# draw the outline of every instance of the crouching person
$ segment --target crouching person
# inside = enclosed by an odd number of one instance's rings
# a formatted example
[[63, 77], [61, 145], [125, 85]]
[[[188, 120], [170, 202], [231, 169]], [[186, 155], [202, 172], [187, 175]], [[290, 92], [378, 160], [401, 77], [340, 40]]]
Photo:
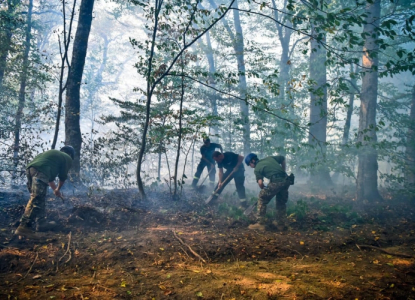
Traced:
[[[294, 175], [287, 176], [286, 169], [285, 156], [270, 156], [263, 159], [259, 160], [256, 154], [250, 153], [245, 158], [245, 163], [252, 168], [254, 168], [254, 172], [258, 184], [261, 189], [258, 199], [257, 210], [257, 223], [249, 226], [249, 229], [265, 230], [266, 218], [266, 207], [273, 197], [276, 196], [276, 200], [277, 220], [276, 224], [279, 231], [283, 231], [287, 229], [286, 222], [286, 204], [288, 200], [288, 192], [289, 186], [294, 184]], [[266, 188], [263, 182], [264, 178], [271, 180]]]
[[[63, 197], [60, 191], [66, 179], [76, 152], [72, 146], [66, 145], [59, 150], [50, 150], [37, 155], [32, 162], [27, 165], [26, 172], [28, 189], [31, 195], [22, 217], [20, 223], [14, 234], [30, 238], [35, 236], [35, 231], [46, 231], [52, 229], [50, 224], [46, 222], [45, 211], [45, 200], [48, 186], [50, 186], [54, 193], [58, 197]], [[60, 179], [57, 187], [54, 181], [57, 176]]]

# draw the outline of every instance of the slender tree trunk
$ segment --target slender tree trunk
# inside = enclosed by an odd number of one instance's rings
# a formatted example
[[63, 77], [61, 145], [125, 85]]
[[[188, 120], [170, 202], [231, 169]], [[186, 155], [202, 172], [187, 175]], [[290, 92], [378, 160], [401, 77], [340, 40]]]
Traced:
[[[214, 60], [213, 51], [211, 43], [209, 31], [206, 34], [206, 40], [207, 46], [205, 50], [205, 53], [208, 61], [209, 67], [209, 85], [215, 88], [216, 87], [216, 83], [214, 75], [216, 71]], [[217, 116], [218, 116], [217, 101], [217, 97], [216, 93], [213, 89], [211, 92], [210, 102], [211, 104], [212, 115]], [[211, 125], [210, 131], [209, 129], [210, 134], [215, 135], [219, 134], [218, 130], [218, 126], [216, 124], [212, 126]]]
[[64, 37], [63, 46], [62, 50], [62, 44], [58, 35], [59, 40], [60, 54], [61, 58], [60, 73], [59, 83], [58, 104], [57, 116], [55, 126], [55, 131], [53, 141], [50, 149], [55, 149], [58, 137], [61, 117], [62, 111], [63, 95], [67, 86], [66, 82], [64, 85], [65, 64], [69, 71], [70, 67], [68, 59], [68, 54], [70, 42], [72, 40], [71, 36], [73, 20], [75, 14], [76, 0], [74, 0], [69, 26], [68, 32], [66, 32], [66, 2], [62, 0], [63, 24], [63, 39]]
[[377, 174], [378, 168], [377, 155], [377, 151], [374, 147], [377, 141], [376, 128], [376, 112], [378, 88], [378, 74], [377, 70], [378, 64], [378, 54], [379, 46], [376, 41], [379, 35], [378, 31], [381, 8], [381, 0], [374, 0], [372, 4], [368, 3], [366, 9], [367, 19], [363, 29], [363, 36], [365, 36], [364, 51], [362, 63], [363, 67], [363, 73], [361, 93], [360, 97], [361, 103], [360, 107], [359, 122], [358, 142], [361, 147], [359, 148], [358, 163], [357, 186], [357, 199], [359, 202], [364, 200], [373, 201], [381, 198], [378, 189], [378, 178]]
[[351, 80], [350, 89], [348, 108], [345, 123], [342, 141], [342, 144], [345, 145], [349, 142], [349, 136], [351, 124], [351, 120], [354, 107], [354, 101], [355, 93], [360, 91], [356, 90], [357, 84], [357, 65], [355, 70], [353, 70], [353, 66], [351, 63], [350, 68], [350, 73], [352, 74], [350, 80]]
[[[240, 96], [242, 99], [246, 99], [247, 87], [245, 71], [244, 46], [244, 40], [243, 33], [240, 21], [238, 6], [238, 1], [235, 1], [233, 7], [236, 7], [233, 11], [235, 27], [235, 36], [234, 45], [237, 62], [239, 77], [239, 84]], [[241, 117], [243, 124], [243, 133], [244, 153], [250, 153], [250, 132], [249, 111], [247, 103], [240, 101], [240, 107]]]
[[405, 156], [406, 161], [405, 166], [405, 187], [413, 189], [415, 184], [415, 84], [412, 91], [412, 96], [410, 112], [410, 117], [407, 135], [406, 149]]
[[[326, 150], [327, 112], [327, 97], [326, 52], [324, 48], [320, 46], [320, 42], [325, 42], [326, 38], [325, 33], [320, 33], [320, 37], [313, 27], [312, 32], [313, 38], [311, 39], [310, 66], [309, 65], [310, 77], [316, 82], [310, 88], [310, 118], [309, 139], [309, 144], [314, 145], [314, 155], [319, 156], [324, 163]], [[311, 171], [311, 181], [316, 184], [323, 187], [329, 186], [333, 184], [327, 167], [324, 164], [315, 166]]]
[[80, 90], [82, 81], [82, 77], [84, 68], [88, 45], [88, 40], [92, 22], [92, 15], [94, 3], [94, 0], [82, 0], [80, 7], [78, 24], [74, 42], [71, 63], [71, 68], [68, 75], [65, 108], [65, 144], [73, 146], [76, 152], [75, 158], [71, 170], [74, 180], [79, 181], [80, 179], [80, 156], [82, 140], [80, 125]]
[[26, 91], [27, 77], [29, 62], [29, 56], [31, 40], [32, 16], [33, 0], [29, 0], [29, 4], [28, 9], [26, 30], [25, 35], [25, 44], [23, 56], [22, 67], [20, 78], [20, 82], [19, 97], [18, 108], [16, 114], [16, 118], [14, 132], [13, 162], [14, 166], [14, 171], [12, 175], [12, 182], [15, 183], [17, 174], [16, 171], [19, 163], [20, 137], [23, 114], [23, 111], [25, 104]]
[[174, 186], [173, 199], [176, 200], [177, 194], [177, 185], [179, 181], [178, 176], [178, 167], [180, 155], [181, 146], [182, 138], [182, 114], [183, 110], [184, 90], [184, 79], [183, 74], [184, 70], [183, 63], [184, 65], [183, 56], [181, 59], [182, 66], [181, 71], [182, 74], [181, 79], [181, 93], [179, 111], [179, 125], [178, 140], [178, 144], [176, 156], [174, 175]]
[[[156, 41], [155, 41], [158, 28], [159, 16], [160, 11], [162, 6], [163, 0], [156, 0], [154, 8], [155, 10], [154, 21], [155, 19], [154, 27], [152, 35], [152, 40], [149, 61], [148, 59], [147, 88], [146, 115], [146, 118], [143, 129], [141, 147], [138, 156], [138, 160], [137, 164], [136, 173], [137, 183], [140, 195], [142, 199], [146, 199], [146, 195], [144, 189], [144, 185], [141, 176], [142, 160], [144, 155], [146, 144], [146, 138], [149, 125], [150, 115], [151, 102], [152, 98], [152, 68], [154, 52], [155, 45]], [[170, 175], [170, 168], [169, 170], [169, 177]], [[170, 186], [170, 193], [171, 191], [171, 184]]]
[[[288, 111], [293, 114], [289, 100], [289, 89], [288, 85], [289, 77], [290, 66], [289, 55], [289, 49], [292, 31], [291, 29], [284, 27], [279, 23], [275, 22], [276, 27], [279, 40], [281, 47], [281, 53], [279, 65], [279, 75], [278, 79], [279, 89], [279, 93], [278, 97], [279, 105], [288, 105]], [[290, 20], [284, 13], [286, 10], [287, 0], [284, 1], [283, 9], [283, 13], [281, 19], [279, 16], [279, 11], [276, 4], [275, 0], [272, 0], [273, 12], [273, 16], [275, 20], [279, 20], [283, 24], [291, 27], [293, 26]], [[285, 140], [287, 136], [283, 135], [275, 135], [275, 143], [280, 150], [279, 153], [285, 156], [286, 150]], [[282, 126], [279, 122], [275, 126]]]

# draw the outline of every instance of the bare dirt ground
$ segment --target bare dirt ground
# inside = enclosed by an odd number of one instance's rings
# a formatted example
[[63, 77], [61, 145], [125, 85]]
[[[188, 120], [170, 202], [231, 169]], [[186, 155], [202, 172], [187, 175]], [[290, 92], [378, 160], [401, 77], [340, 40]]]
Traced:
[[[415, 299], [415, 271], [414, 267], [415, 243], [415, 204], [385, 197], [383, 201], [357, 208], [351, 196], [346, 194], [314, 195], [298, 192], [302, 188], [295, 185], [297, 192], [291, 193], [289, 212], [290, 229], [282, 234], [270, 225], [266, 233], [247, 229], [250, 220], [244, 217], [232, 197], [225, 197], [215, 205], [207, 207], [203, 202], [206, 197], [190, 192], [181, 200], [171, 201], [164, 192], [149, 192], [147, 203], [138, 202], [136, 190], [103, 191], [68, 197], [65, 204], [51, 197], [47, 201], [48, 219], [58, 221], [61, 232], [40, 233], [37, 241], [10, 241], [18, 219], [22, 214], [28, 195], [23, 193], [0, 193], [0, 299], [394, 299]], [[272, 219], [275, 204], [267, 206]]]

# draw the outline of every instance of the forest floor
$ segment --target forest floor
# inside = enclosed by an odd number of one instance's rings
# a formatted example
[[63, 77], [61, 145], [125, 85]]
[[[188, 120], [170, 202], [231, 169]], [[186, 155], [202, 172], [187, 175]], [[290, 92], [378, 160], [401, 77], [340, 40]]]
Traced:
[[[331, 191], [321, 195], [301, 192], [301, 184], [291, 187], [289, 206], [289, 230], [281, 233], [271, 226], [264, 233], [247, 229], [251, 221], [243, 216], [232, 195], [226, 195], [214, 206], [203, 205], [205, 197], [188, 191], [183, 200], [171, 201], [164, 192], [148, 192], [148, 202], [138, 202], [136, 190], [97, 191], [66, 197], [65, 203], [49, 196], [47, 202], [48, 218], [60, 223], [62, 232], [39, 233], [39, 240], [12, 240], [12, 233], [28, 199], [28, 193], [0, 192], [0, 299], [277, 299], [415, 299], [415, 205], [385, 196], [384, 200], [357, 207], [350, 194]], [[275, 214], [275, 203], [271, 202], [268, 208], [270, 218]]]

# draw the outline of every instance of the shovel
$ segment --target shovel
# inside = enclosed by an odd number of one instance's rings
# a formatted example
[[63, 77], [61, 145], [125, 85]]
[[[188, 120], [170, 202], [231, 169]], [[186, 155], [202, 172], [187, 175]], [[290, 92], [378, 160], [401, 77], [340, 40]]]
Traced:
[[248, 216], [251, 214], [257, 205], [258, 203], [258, 201], [256, 201], [256, 202], [247, 208], [243, 213], [243, 215]]
[[[206, 204], [210, 204], [208, 203], [213, 199], [214, 195], [218, 192], [220, 188], [218, 187], [209, 197], [205, 202]], [[224, 180], [222, 184], [224, 184], [231, 178], [235, 171], [232, 171], [225, 180]]]
[[[257, 205], [258, 203], [258, 201], [256, 201], [256, 202], [247, 208], [243, 213], [243, 215], [248, 216], [251, 214]], [[265, 186], [264, 189], [266, 189], [269, 187]]]
[[213, 171], [215, 167], [213, 166], [208, 173], [199, 186], [196, 188], [198, 191], [203, 190], [204, 187], [203, 184], [209, 176], [212, 171]]

